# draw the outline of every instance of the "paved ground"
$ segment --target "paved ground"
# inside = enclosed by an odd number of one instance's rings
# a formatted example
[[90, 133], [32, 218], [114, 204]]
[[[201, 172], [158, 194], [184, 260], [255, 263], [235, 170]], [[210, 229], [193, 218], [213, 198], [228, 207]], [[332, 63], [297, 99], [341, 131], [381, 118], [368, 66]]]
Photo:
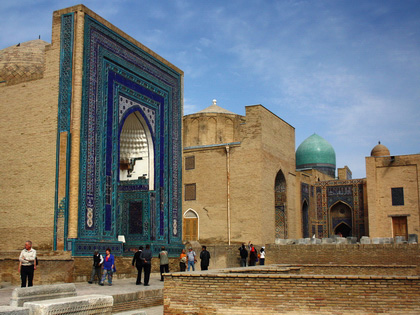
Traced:
[[[160, 281], [160, 273], [152, 273], [149, 284], [151, 285], [147, 287], [140, 285], [135, 285], [135, 278], [123, 279], [118, 279], [114, 278], [112, 286], [100, 286], [96, 284], [88, 284], [87, 282], [79, 283], [75, 283], [77, 295], [101, 294], [108, 295], [130, 293], [146, 290], [150, 290], [163, 288], [163, 282]], [[13, 290], [18, 286], [6, 286], [0, 288], [0, 305], [10, 305], [10, 300]], [[146, 312], [147, 315], [163, 315], [163, 306], [141, 309]], [[122, 313], [118, 313], [123, 315], [135, 314], [135, 310]]]

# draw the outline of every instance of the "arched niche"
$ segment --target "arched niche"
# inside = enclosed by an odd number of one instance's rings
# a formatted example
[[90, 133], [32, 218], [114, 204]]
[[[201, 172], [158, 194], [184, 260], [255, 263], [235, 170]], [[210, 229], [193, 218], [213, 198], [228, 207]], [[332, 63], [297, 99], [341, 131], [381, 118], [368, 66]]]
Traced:
[[302, 232], [303, 238], [307, 238], [310, 236], [309, 231], [309, 208], [307, 200], [304, 200], [303, 204], [302, 205]]
[[286, 195], [287, 197], [286, 191], [287, 193], [286, 181], [285, 177], [281, 169], [276, 175], [274, 191], [275, 193], [275, 238], [287, 238], [287, 211], [286, 204], [287, 200]]

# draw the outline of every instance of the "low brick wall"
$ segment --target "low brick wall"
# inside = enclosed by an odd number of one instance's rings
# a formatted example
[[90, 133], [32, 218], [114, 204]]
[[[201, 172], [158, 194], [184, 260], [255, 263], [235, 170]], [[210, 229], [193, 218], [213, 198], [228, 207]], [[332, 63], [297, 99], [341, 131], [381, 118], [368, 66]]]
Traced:
[[[279, 245], [271, 244], [265, 246], [266, 250], [266, 264], [324, 264], [347, 265], [374, 265], [378, 266], [385, 265], [416, 265], [416, 274], [420, 276], [420, 244], [347, 244], [343, 245], [335, 244], [311, 245]], [[217, 265], [212, 269], [223, 268], [230, 268], [240, 266], [239, 245], [233, 246], [225, 247], [227, 258], [222, 261], [226, 261], [226, 265]], [[221, 255], [221, 251], [215, 251], [215, 253]], [[260, 249], [259, 244], [256, 249]]]
[[330, 264], [326, 265], [320, 264], [309, 264], [305, 265], [293, 265], [294, 267], [299, 268], [299, 274], [311, 274], [334, 275], [382, 275], [380, 276], [389, 275], [394, 276], [399, 275], [404, 276], [413, 275], [417, 275], [417, 265], [336, 265]]
[[[38, 252], [38, 259], [39, 263], [34, 274], [34, 285], [40, 285], [58, 283], [69, 283], [74, 281], [73, 276], [74, 262], [69, 253], [44, 252], [46, 253]], [[19, 259], [20, 251], [12, 251], [8, 252], [3, 252], [0, 257], [0, 280], [3, 282], [7, 282], [13, 285], [19, 285], [21, 281], [20, 278], [20, 274], [18, 271]]]
[[[37, 251], [39, 263], [34, 274], [34, 285], [39, 285], [59, 283], [68, 283], [89, 281], [92, 268], [92, 257], [72, 257], [70, 252], [45, 252]], [[20, 285], [20, 273], [18, 272], [19, 258], [20, 251], [3, 252], [0, 256], [0, 282], [7, 282], [16, 285]], [[116, 278], [133, 278], [137, 277], [137, 269], [131, 265], [132, 257], [116, 257], [116, 261], [117, 273], [113, 276]], [[170, 271], [179, 271], [179, 259], [175, 258], [170, 258]], [[159, 272], [159, 258], [152, 258], [152, 272]]]
[[281, 314], [296, 313], [319, 314], [323, 313], [334, 314], [420, 314], [420, 276], [391, 276], [319, 275], [280, 274], [227, 272], [219, 271], [184, 273], [176, 273], [165, 276], [164, 299], [164, 314]]

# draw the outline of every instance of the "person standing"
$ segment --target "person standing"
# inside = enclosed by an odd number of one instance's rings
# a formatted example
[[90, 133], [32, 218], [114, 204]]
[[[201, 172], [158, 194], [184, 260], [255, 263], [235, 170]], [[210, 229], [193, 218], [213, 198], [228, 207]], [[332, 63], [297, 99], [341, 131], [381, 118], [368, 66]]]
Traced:
[[91, 277], [88, 283], [91, 284], [93, 283], [95, 279], [95, 274], [98, 280], [98, 284], [101, 280], [102, 276], [102, 265], [104, 260], [102, 256], [99, 253], [96, 249], [93, 255], [93, 265], [91, 275]]
[[210, 253], [206, 250], [206, 246], [202, 246], [202, 250], [200, 254], [200, 262], [201, 270], [208, 270], [208, 268], [210, 260]]
[[136, 285], [138, 285], [142, 284], [141, 280], [141, 276], [143, 267], [143, 261], [140, 257], [143, 250], [143, 246], [139, 246], [139, 248], [137, 252], [135, 253], [132, 261], [132, 265], [133, 267], [136, 266], [138, 272], [137, 276]]
[[186, 268], [187, 256], [185, 252], [185, 249], [182, 249], [182, 251], [180, 255], [180, 270], [181, 272], [185, 272]]
[[240, 263], [241, 267], [246, 267], [247, 264], [248, 252], [246, 248], [244, 242], [240, 248], [239, 247], [240, 254], [241, 260], [240, 258]]
[[164, 281], [163, 273], [169, 273], [169, 263], [168, 252], [166, 251], [164, 246], [161, 247], [161, 251], [159, 254], [160, 264], [160, 268], [161, 280], [159, 281]]
[[103, 268], [103, 273], [101, 281], [99, 284], [102, 286], [104, 285], [104, 282], [107, 276], [108, 276], [108, 283], [111, 287], [112, 283], [113, 272], [115, 265], [115, 261], [114, 257], [111, 253], [111, 249], [109, 248], [106, 249], [106, 254], [105, 259], [103, 264], [104, 270]]
[[188, 253], [187, 254], [188, 267], [188, 271], [190, 271], [190, 266], [194, 272], [195, 270], [195, 264], [196, 260], [195, 258], [196, 254], [190, 246]]
[[34, 272], [36, 269], [36, 250], [32, 248], [32, 242], [29, 240], [25, 242], [25, 248], [21, 252], [19, 258], [19, 265], [18, 270], [21, 276], [21, 287], [26, 287], [27, 283], [29, 287], [33, 287], [33, 282]]
[[145, 250], [141, 252], [140, 258], [143, 262], [144, 274], [144, 286], [149, 286], [149, 282], [151, 270], [151, 267], [152, 253], [150, 249], [150, 245], [146, 245], [146, 246]]
[[264, 265], [265, 263], [265, 246], [262, 246], [261, 250], [260, 248], [259, 259], [260, 265]]
[[249, 255], [249, 266], [255, 266], [258, 259], [258, 255], [256, 250], [254, 246], [254, 245], [249, 243], [250, 252]]

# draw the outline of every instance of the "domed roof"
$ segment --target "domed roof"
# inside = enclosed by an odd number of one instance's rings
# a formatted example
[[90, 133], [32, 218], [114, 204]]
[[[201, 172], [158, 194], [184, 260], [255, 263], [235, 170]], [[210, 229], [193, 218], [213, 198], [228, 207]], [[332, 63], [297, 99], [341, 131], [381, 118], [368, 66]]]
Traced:
[[296, 165], [297, 169], [299, 169], [317, 165], [320, 166], [330, 166], [335, 168], [336, 164], [336, 155], [332, 145], [323, 138], [315, 133], [306, 139], [301, 143], [296, 151]]
[[16, 84], [17, 83], [42, 78], [45, 66], [45, 48], [49, 43], [39, 39], [18, 44], [1, 50], [0, 51], [0, 82], [5, 81], [6, 85]]
[[212, 105], [198, 112], [199, 113], [217, 113], [232, 114], [236, 115], [236, 114], [221, 107], [216, 104], [217, 102], [217, 100], [215, 99], [213, 99]]
[[372, 157], [389, 156], [390, 154], [390, 152], [388, 148], [380, 143], [380, 140], [377, 145], [372, 149], [371, 154]]

